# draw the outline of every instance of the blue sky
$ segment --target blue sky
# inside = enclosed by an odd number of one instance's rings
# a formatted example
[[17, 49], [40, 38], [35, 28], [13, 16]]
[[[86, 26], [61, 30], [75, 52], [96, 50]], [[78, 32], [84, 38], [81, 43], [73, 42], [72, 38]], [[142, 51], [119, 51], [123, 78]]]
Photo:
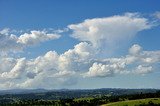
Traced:
[[[153, 1], [149, 0], [133, 0], [135, 1], [123, 0], [119, 1], [113, 0], [76, 0], [31, 0], [0, 0], [0, 45], [0, 83], [0, 89], [13, 88], [44, 88], [48, 89], [67, 88], [103, 88], [107, 87], [111, 88], [115, 87], [122, 88], [160, 88], [158, 82], [160, 79], [160, 46], [159, 48], [160, 42], [160, 11], [160, 1], [156, 0]], [[4, 63], [9, 65], [7, 67]]]

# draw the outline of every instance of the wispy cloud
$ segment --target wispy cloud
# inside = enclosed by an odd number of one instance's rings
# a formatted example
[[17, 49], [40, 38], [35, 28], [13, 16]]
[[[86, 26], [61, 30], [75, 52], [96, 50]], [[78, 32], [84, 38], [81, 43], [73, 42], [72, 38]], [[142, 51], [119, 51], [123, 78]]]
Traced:
[[156, 18], [160, 19], [160, 12], [158, 11], [153, 14]]

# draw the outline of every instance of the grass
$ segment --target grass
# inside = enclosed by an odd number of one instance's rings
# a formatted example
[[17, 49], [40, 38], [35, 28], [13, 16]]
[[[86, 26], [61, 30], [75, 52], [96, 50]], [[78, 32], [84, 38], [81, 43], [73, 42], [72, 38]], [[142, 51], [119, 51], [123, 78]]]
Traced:
[[141, 104], [149, 104], [149, 102], [151, 102], [155, 104], [160, 104], [160, 98], [146, 98], [148, 99], [143, 99], [133, 100], [129, 100], [116, 102], [105, 104], [101, 106], [136, 106], [137, 104], [137, 106]]
[[85, 98], [80, 98], [74, 99], [74, 101], [78, 101], [87, 100], [87, 101], [95, 99], [92, 97], [83, 97]]

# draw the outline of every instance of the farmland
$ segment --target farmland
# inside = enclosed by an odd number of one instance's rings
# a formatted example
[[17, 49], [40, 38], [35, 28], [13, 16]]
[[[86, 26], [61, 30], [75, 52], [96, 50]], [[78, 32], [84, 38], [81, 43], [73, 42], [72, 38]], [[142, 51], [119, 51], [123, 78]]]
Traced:
[[149, 106], [158, 105], [156, 106], [160, 105], [160, 98], [149, 98], [145, 99], [141, 99], [135, 100], [130, 100], [115, 102], [102, 105], [103, 106], [140, 106], [151, 105]]

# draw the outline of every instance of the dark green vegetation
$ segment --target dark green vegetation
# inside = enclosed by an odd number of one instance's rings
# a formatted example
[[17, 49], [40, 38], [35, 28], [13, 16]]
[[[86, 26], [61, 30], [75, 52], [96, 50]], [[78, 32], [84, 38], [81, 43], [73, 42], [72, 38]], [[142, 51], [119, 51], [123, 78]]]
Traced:
[[[111, 103], [114, 102], [126, 101], [131, 100], [135, 100], [147, 98], [156, 98], [154, 99], [160, 98], [160, 91], [155, 89], [95, 89], [93, 90], [55, 90], [35, 92], [19, 92], [15, 94], [8, 92], [8, 94], [5, 94], [3, 90], [3, 93], [1, 93], [0, 98], [0, 106], [44, 106], [94, 106]], [[148, 103], [153, 104], [150, 106], [160, 106], [160, 104], [155, 104], [152, 99], [152, 102], [151, 100], [146, 103]], [[147, 106], [144, 104], [142, 104], [138, 106]]]

